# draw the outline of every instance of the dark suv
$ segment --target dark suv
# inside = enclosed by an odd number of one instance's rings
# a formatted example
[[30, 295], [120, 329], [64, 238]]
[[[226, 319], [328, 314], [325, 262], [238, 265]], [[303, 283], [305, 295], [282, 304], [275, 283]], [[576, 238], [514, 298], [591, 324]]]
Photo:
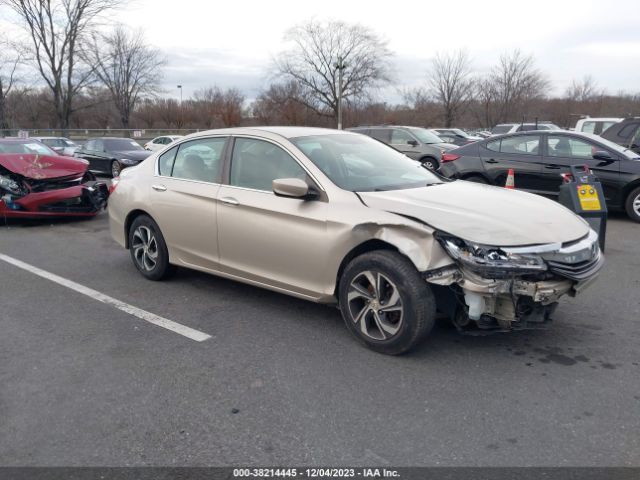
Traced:
[[447, 151], [454, 149], [456, 145], [444, 143], [439, 137], [425, 128], [405, 126], [358, 126], [347, 130], [367, 135], [374, 138], [392, 147], [410, 157], [421, 162], [423, 166], [431, 170], [435, 170], [440, 166], [442, 154]]
[[611, 126], [601, 134], [601, 137], [630, 149], [637, 153], [640, 153], [640, 117], [631, 117]]

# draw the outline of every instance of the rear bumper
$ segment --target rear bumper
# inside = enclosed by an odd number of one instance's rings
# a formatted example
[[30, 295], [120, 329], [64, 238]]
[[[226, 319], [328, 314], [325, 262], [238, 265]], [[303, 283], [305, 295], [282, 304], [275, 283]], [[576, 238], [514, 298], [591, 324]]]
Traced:
[[89, 217], [94, 216], [101, 210], [106, 207], [109, 194], [107, 185], [103, 182], [88, 182], [81, 185], [29, 194], [8, 204], [0, 199], [0, 217], [9, 218], [35, 218], [58, 217]]

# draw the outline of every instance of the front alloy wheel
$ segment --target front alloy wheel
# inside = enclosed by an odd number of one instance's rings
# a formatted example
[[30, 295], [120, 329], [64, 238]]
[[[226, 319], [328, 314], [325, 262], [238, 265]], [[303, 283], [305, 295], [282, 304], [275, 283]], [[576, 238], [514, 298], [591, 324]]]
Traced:
[[429, 332], [433, 326], [435, 317], [435, 302], [432, 291], [408, 258], [395, 251], [377, 250], [355, 257], [346, 267], [339, 280], [339, 304], [346, 327], [355, 337], [371, 349], [381, 353], [396, 355], [405, 353], [418, 344]]
[[374, 340], [386, 340], [392, 338], [400, 329], [403, 318], [403, 307], [397, 286], [381, 273], [367, 270], [358, 275], [350, 284], [348, 295], [348, 311], [351, 319], [362, 334]]
[[111, 164], [111, 174], [113, 178], [115, 178], [119, 176], [121, 172], [122, 168], [120, 164], [117, 160], [113, 160]]

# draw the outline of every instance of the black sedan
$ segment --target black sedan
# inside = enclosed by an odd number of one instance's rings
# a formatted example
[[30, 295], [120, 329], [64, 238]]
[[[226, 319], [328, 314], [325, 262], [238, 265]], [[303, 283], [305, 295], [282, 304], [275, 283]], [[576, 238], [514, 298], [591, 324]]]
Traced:
[[563, 131], [532, 131], [493, 137], [444, 153], [439, 172], [447, 177], [467, 180], [495, 185], [504, 186], [509, 168], [514, 170], [516, 188], [547, 196], [557, 197], [562, 180], [562, 174], [570, 173], [570, 165], [587, 165], [601, 181], [608, 206], [613, 209], [624, 209], [631, 219], [640, 222], [640, 158], [637, 153], [595, 135]]
[[136, 165], [153, 153], [145, 149], [133, 140], [125, 138], [113, 138], [106, 137], [102, 138], [90, 139], [84, 146], [79, 148], [75, 151], [74, 156], [89, 161], [89, 169], [95, 172], [111, 174], [114, 177], [118, 177], [122, 169], [131, 166]]

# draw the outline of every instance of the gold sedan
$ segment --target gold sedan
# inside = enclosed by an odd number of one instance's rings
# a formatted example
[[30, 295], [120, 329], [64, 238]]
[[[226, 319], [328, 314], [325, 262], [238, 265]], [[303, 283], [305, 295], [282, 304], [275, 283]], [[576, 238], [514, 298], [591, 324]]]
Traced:
[[296, 127], [265, 127], [215, 130], [189, 135], [124, 172], [114, 182], [108, 208], [113, 239], [129, 250], [134, 265], [147, 278], [160, 281], [180, 265], [317, 302], [339, 305], [347, 328], [368, 347], [387, 354], [399, 354], [410, 350], [431, 331], [437, 311], [448, 316], [460, 331], [499, 331], [536, 327], [547, 323], [561, 295], [578, 293], [596, 277], [604, 261], [595, 236], [586, 222], [555, 202], [531, 194], [443, 178], [395, 150], [364, 135], [336, 130]]

